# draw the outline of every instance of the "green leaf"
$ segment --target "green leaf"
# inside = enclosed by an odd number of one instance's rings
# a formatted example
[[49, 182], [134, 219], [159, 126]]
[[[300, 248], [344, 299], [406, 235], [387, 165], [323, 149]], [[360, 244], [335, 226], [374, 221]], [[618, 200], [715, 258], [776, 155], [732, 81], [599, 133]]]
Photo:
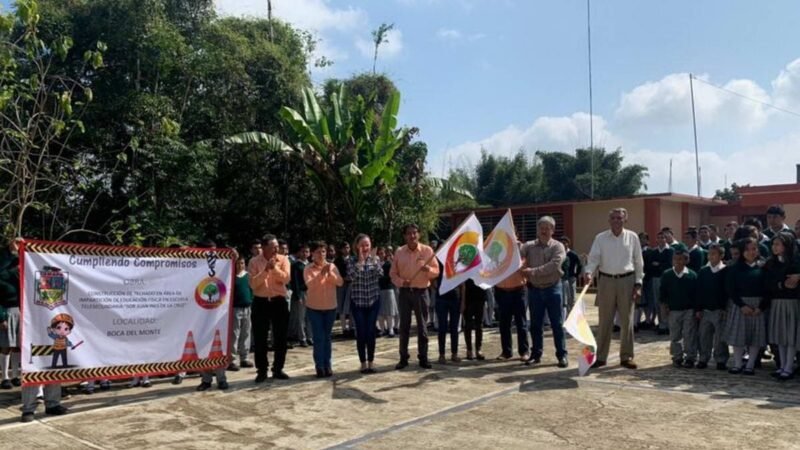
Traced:
[[299, 142], [311, 146], [321, 154], [325, 158], [327, 157], [328, 153], [327, 147], [323, 144], [313, 130], [298, 112], [288, 107], [282, 107], [279, 114], [283, 120], [294, 132], [297, 136]]

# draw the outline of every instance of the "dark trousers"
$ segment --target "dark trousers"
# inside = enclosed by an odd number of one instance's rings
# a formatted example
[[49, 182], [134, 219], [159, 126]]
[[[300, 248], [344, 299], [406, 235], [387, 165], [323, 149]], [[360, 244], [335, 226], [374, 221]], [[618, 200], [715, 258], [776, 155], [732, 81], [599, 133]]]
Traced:
[[52, 355], [52, 362], [51, 367], [54, 368], [58, 367], [57, 364], [59, 357], [61, 358], [63, 367], [68, 367], [67, 358], [67, 349], [63, 349], [61, 350], [53, 350]]
[[351, 314], [355, 324], [357, 350], [360, 362], [372, 362], [374, 359], [376, 340], [376, 323], [380, 307], [380, 300], [375, 300], [370, 307], [357, 306], [353, 303], [351, 306]]
[[472, 331], [475, 330], [475, 338], [474, 343], [476, 352], [480, 352], [482, 345], [482, 340], [483, 334], [482, 330], [484, 310], [486, 301], [483, 296], [477, 299], [467, 296], [465, 301], [464, 322], [464, 332], [467, 351], [471, 352], [473, 348]]
[[544, 315], [547, 314], [550, 320], [556, 352], [556, 357], [561, 358], [567, 355], [566, 343], [563, 325], [563, 316], [561, 312], [562, 304], [562, 290], [560, 281], [552, 286], [545, 288], [530, 287], [528, 292], [529, 298], [529, 303], [533, 322], [530, 332], [532, 336], [532, 357], [540, 358], [543, 352], [543, 327]]
[[428, 308], [427, 304], [428, 294], [428, 289], [406, 288], [400, 288], [398, 306], [400, 318], [400, 346], [399, 351], [401, 360], [408, 361], [409, 357], [408, 348], [411, 324], [411, 315], [414, 314], [417, 326], [418, 352], [418, 357], [420, 361], [427, 361], [428, 357], [428, 339], [426, 326], [428, 319]]
[[495, 296], [499, 309], [499, 325], [501, 337], [501, 346], [503, 356], [511, 358], [513, 355], [511, 329], [512, 317], [516, 328], [519, 357], [529, 353], [528, 331], [525, 325], [525, 289], [511, 291], [495, 288]]
[[458, 343], [459, 339], [458, 332], [460, 317], [460, 300], [457, 295], [450, 295], [448, 296], [438, 296], [435, 307], [437, 321], [438, 341], [439, 354], [444, 356], [445, 350], [446, 338], [449, 331], [451, 343], [451, 354], [458, 354]]
[[287, 299], [283, 297], [274, 297], [270, 299], [259, 297], [255, 297], [253, 302], [251, 316], [253, 331], [253, 337], [255, 346], [254, 353], [255, 364], [259, 374], [265, 374], [269, 367], [269, 363], [267, 351], [267, 339], [271, 327], [273, 334], [273, 344], [274, 352], [273, 373], [282, 371], [285, 363], [287, 348], [287, 339], [289, 316], [289, 304]]

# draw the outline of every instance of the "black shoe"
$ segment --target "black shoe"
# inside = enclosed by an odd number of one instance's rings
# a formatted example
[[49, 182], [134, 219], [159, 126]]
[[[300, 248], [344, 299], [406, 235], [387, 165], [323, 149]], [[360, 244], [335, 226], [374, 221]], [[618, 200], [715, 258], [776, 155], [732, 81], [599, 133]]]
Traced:
[[743, 371], [744, 370], [740, 367], [733, 367], [727, 370], [729, 374], [737, 375], [742, 373]]
[[300, 347], [304, 348], [308, 347], [308, 346], [307, 342], [303, 341], [302, 340], [299, 344]]
[[49, 415], [63, 415], [68, 413], [68, 409], [65, 407], [61, 405], [57, 405], [57, 406], [50, 407], [45, 409], [45, 413]]
[[478, 351], [475, 356], [476, 360], [481, 361], [485, 360], [486, 359], [484, 355]]
[[6, 389], [6, 390], [14, 388], [10, 380], [8, 379], [6, 379], [1, 382], [0, 383], [0, 389]]
[[605, 361], [600, 360], [596, 360], [594, 364], [590, 367], [595, 369], [600, 368], [606, 366], [607, 362]]
[[316, 368], [316, 378], [322, 378], [326, 375], [325, 374], [323, 370], [318, 368], [317, 370]]
[[754, 369], [746, 368], [744, 369], [743, 369], [741, 373], [744, 375], [752, 376], [756, 374], [755, 373]]
[[532, 356], [525, 362], [525, 365], [531, 366], [529, 365], [535, 365], [540, 363], [540, 357]]
[[254, 364], [249, 361], [243, 361], [240, 363], [240, 367], [243, 368], [253, 368], [254, 366]]
[[562, 368], [567, 368], [569, 365], [568, 359], [566, 357], [562, 357], [558, 359], [558, 362], [557, 367]]
[[783, 372], [779, 375], [778, 380], [781, 381], [786, 381], [790, 380], [794, 378], [794, 374], [793, 373], [789, 373]]
[[669, 334], [669, 330], [665, 329], [659, 329], [657, 333], [659, 335], [667, 335]]
[[696, 366], [697, 369], [705, 369], [708, 367], [708, 363], [706, 362], [701, 362], [703, 361], [699, 362], [698, 362]]
[[25, 423], [30, 422], [32, 422], [34, 419], [34, 413], [30, 412], [26, 412], [28, 413], [23, 413], [21, 417], [21, 422]]
[[716, 366], [716, 370], [721, 370], [719, 371], [725, 370], [727, 369], [727, 365], [724, 363], [717, 363]]
[[684, 361], [677, 359], [672, 361], [674, 362], [672, 363], [673, 367], [678, 368], [682, 368], [683, 366], [683, 362]]
[[419, 363], [419, 367], [425, 369], [431, 369], [432, 367], [432, 365], [426, 360], [420, 360]]
[[267, 379], [267, 374], [265, 373], [258, 373], [255, 379], [255, 383], [262, 383], [266, 381]]
[[376, 369], [372, 368], [367, 368], [366, 371], [367, 374], [375, 374], [377, 373]]
[[696, 363], [692, 360], [688, 360], [688, 359], [684, 362], [683, 367], [686, 368], [694, 368], [695, 364]]
[[218, 389], [223, 390], [227, 390], [229, 387], [229, 385], [227, 381], [221, 381], [223, 382], [218, 382]]
[[324, 376], [327, 378], [329, 378], [333, 376], [333, 373], [331, 368], [325, 368], [324, 371]]
[[273, 372], [273, 379], [282, 380], [287, 380], [290, 378], [285, 372], [281, 370], [282, 371]]
[[201, 384], [197, 386], [196, 391], [200, 392], [205, 391], [211, 388], [212, 387], [211, 383], [205, 382], [201, 382]]
[[21, 386], [21, 382], [20, 378], [16, 377], [18, 378], [13, 378], [11, 381], [12, 385], [16, 387], [20, 387]]
[[613, 328], [613, 332], [619, 332], [621, 330], [620, 326], [616, 325], [614, 325]]
[[294, 346], [292, 344], [288, 344], [287, 342], [286, 349], [289, 350], [294, 349]]
[[401, 370], [407, 367], [408, 365], [408, 361], [406, 360], [401, 360], [396, 364], [395, 369], [396, 370]]
[[[180, 375], [175, 375], [173, 379], [172, 384], [177, 385], [181, 384], [183, 381], [183, 379], [184, 377]], [[102, 390], [103, 386], [101, 383], [101, 388]]]
[[230, 363], [226, 370], [229, 371], [238, 371], [241, 369], [234, 363]]

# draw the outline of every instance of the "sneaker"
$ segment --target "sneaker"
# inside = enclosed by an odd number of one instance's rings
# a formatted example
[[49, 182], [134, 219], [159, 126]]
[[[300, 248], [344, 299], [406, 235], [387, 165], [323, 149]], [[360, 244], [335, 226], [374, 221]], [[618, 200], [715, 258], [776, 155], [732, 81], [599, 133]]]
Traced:
[[1, 382], [0, 383], [0, 389], [4, 389], [8, 390], [13, 388], [13, 386], [10, 380], [9, 379], [5, 379]]
[[686, 368], [694, 368], [695, 364], [696, 363], [692, 360], [687, 360], [689, 359], [685, 360], [683, 367]]
[[238, 371], [241, 369], [235, 363], [231, 363], [226, 369], [228, 371]]
[[243, 368], [253, 368], [254, 366], [254, 364], [249, 361], [245, 360], [240, 362], [240, 367]]
[[530, 355], [528, 354], [522, 354], [524, 355], [520, 355], [519, 360], [521, 363], [525, 363], [530, 359]]
[[201, 384], [197, 386], [196, 391], [200, 392], [205, 391], [211, 388], [212, 387], [211, 383], [207, 382], [201, 382]]
[[266, 381], [267, 379], [267, 374], [265, 373], [258, 373], [255, 379], [255, 383], [262, 383]]
[[566, 357], [562, 357], [558, 359], [558, 362], [557, 367], [562, 368], [567, 368], [569, 365], [568, 359]]
[[512, 356], [510, 355], [503, 354], [501, 353], [497, 358], [496, 356], [496, 360], [501, 361], [506, 361], [512, 358]]
[[227, 381], [221, 381], [223, 382], [218, 382], [218, 389], [222, 390], [226, 390], [229, 389], [229, 385]]
[[21, 385], [21, 381], [19, 377], [16, 377], [11, 380], [12, 385], [16, 387], [20, 387]]
[[716, 370], [721, 370], [719, 371], [725, 370], [727, 369], [727, 365], [724, 363], [717, 363], [716, 366]]
[[408, 361], [404, 359], [398, 362], [395, 367], [395, 370], [401, 370], [407, 367], [408, 365]]
[[290, 378], [286, 373], [281, 370], [282, 371], [273, 372], [273, 379], [282, 380], [287, 380]]
[[438, 359], [438, 363], [441, 364], [446, 364], [447, 362], [447, 360], [443, 353], [441, 354]]
[[32, 412], [25, 412], [27, 413], [23, 413], [21, 417], [21, 422], [25, 423], [32, 422], [34, 419], [34, 413]]
[[705, 369], [708, 367], [708, 363], [706, 362], [701, 362], [703, 361], [699, 362], [698, 362], [696, 366], [697, 369]]
[[65, 407], [61, 405], [57, 405], [57, 406], [50, 407], [45, 409], [45, 413], [49, 415], [63, 415], [68, 413], [68, 409]]
[[301, 348], [305, 348], [308, 347], [308, 343], [305, 341], [301, 341], [299, 344], [299, 345]]

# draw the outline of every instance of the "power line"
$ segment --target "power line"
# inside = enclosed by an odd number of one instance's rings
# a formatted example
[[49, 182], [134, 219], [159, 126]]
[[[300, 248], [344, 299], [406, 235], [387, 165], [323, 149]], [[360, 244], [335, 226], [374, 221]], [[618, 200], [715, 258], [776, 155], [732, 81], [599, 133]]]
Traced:
[[745, 95], [710, 82], [690, 75], [694, 80], [699, 81], [707, 85], [728, 93], [739, 97], [762, 105], [795, 116], [800, 117], [800, 112], [797, 112], [786, 109], [767, 102], [762, 101]]

